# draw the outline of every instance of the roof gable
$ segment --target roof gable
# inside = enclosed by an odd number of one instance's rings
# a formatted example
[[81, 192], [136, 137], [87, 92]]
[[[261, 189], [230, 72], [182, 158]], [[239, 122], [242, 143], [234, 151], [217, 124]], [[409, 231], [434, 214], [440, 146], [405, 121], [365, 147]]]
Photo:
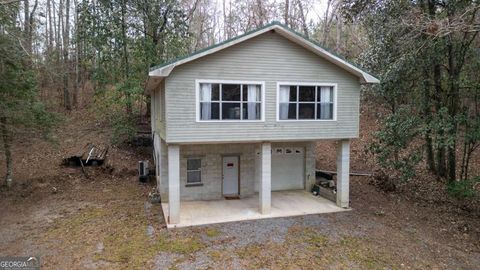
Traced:
[[274, 22], [254, 30], [243, 34], [215, 45], [203, 49], [181, 58], [176, 59], [174, 60], [152, 68], [149, 73], [149, 79], [147, 82], [147, 91], [164, 78], [169, 76], [173, 69], [176, 67], [222, 50], [270, 31], [274, 31], [284, 37], [310, 51], [322, 58], [336, 65], [350, 73], [358, 77], [361, 83], [379, 83], [379, 80], [374, 76], [365, 71], [359, 67], [347, 61], [341, 57], [329, 51], [313, 41], [308, 39], [291, 29], [277, 22]]

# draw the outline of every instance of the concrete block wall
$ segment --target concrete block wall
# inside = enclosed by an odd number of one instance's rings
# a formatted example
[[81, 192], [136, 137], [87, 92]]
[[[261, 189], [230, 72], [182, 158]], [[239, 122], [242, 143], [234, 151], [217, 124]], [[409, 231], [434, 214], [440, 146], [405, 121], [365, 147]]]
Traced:
[[[226, 155], [238, 155], [240, 159], [240, 197], [254, 194], [254, 144], [207, 144], [205, 145], [180, 145], [180, 194], [181, 200], [213, 200], [222, 198], [222, 157]], [[187, 159], [190, 157], [197, 157], [201, 158], [202, 166], [202, 186], [187, 186]], [[168, 202], [168, 171], [162, 178], [160, 189], [163, 202]]]
[[307, 142], [306, 144], [305, 159], [305, 190], [309, 192], [310, 192], [312, 187], [315, 183], [316, 177], [316, 143], [314, 142]]
[[[241, 197], [255, 194], [255, 186], [259, 183], [261, 175], [260, 164], [261, 166], [261, 143], [251, 144], [244, 144], [215, 144], [193, 145], [180, 145], [180, 194], [181, 200], [213, 200], [222, 198], [222, 156], [226, 155], [235, 154], [240, 155], [240, 195]], [[315, 142], [286, 142], [284, 143], [272, 143], [272, 148], [277, 147], [305, 147], [305, 189], [310, 192], [311, 186], [315, 180]], [[187, 157], [200, 157], [202, 160], [202, 186], [186, 186], [187, 170]], [[162, 165], [160, 176], [160, 191], [162, 202], [168, 202], [168, 165], [167, 146], [162, 139], [161, 151]]]

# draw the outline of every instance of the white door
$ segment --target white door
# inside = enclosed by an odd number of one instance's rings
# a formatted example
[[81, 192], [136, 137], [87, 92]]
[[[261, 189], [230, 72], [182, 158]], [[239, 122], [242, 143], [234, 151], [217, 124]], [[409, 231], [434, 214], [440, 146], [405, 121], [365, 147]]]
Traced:
[[224, 156], [223, 159], [223, 195], [239, 195], [239, 178], [238, 180], [239, 173], [239, 156]]
[[304, 184], [304, 148], [302, 147], [284, 147], [278, 148], [274, 147], [272, 152], [272, 163], [271, 188], [273, 191], [278, 190], [285, 190], [304, 189]]

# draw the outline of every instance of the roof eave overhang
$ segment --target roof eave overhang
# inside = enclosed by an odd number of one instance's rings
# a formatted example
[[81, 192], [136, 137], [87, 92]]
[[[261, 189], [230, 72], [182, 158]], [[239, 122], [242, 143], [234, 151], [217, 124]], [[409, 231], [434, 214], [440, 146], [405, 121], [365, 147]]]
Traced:
[[[146, 85], [146, 91], [147, 95], [149, 92], [148, 88], [152, 89], [158, 86], [158, 85], [164, 78], [169, 76], [172, 71], [175, 67], [197, 59], [214, 53], [269, 31], [273, 30], [284, 37], [301, 46], [352, 74], [358, 77], [361, 83], [366, 84], [376, 84], [380, 83], [379, 79], [372, 75], [351, 64], [345, 60], [329, 52], [323, 48], [306, 39], [291, 31], [284, 28], [277, 24], [273, 24], [273, 25], [231, 41], [224, 44], [180, 60], [165, 66], [156, 69], [149, 72], [149, 78]], [[150, 78], [155, 79], [150, 83]]]
[[326, 60], [340, 67], [358, 77], [359, 77], [361, 83], [370, 84], [375, 84], [380, 82], [377, 78], [370, 74], [353, 65], [345, 60], [329, 52], [323, 48], [306, 39], [305, 39], [290, 31], [280, 27], [275, 31], [284, 37], [297, 44], [312, 52]]
[[146, 81], [144, 89], [144, 94], [148, 96], [150, 96], [153, 91], [158, 87], [165, 77], [163, 76], [152, 76], [149, 72], [149, 76]]

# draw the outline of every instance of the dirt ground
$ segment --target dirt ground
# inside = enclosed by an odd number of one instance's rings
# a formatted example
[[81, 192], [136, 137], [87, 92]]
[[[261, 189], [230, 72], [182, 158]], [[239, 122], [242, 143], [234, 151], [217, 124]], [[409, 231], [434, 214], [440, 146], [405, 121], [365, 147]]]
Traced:
[[[430, 188], [440, 185], [431, 179], [414, 182], [414, 192], [385, 193], [372, 186], [370, 177], [351, 177], [351, 211], [342, 213], [241, 222], [171, 230], [166, 230], [160, 205], [147, 203], [147, 196], [154, 184], [140, 184], [136, 177], [137, 162], [150, 156], [151, 149], [144, 147], [123, 146], [110, 148], [107, 165], [99, 168], [87, 167], [88, 179], [77, 169], [60, 166], [61, 159], [74, 149], [88, 142], [108, 142], [109, 129], [98, 123], [85, 122], [81, 113], [66, 117], [65, 123], [56, 130], [56, 143], [35, 140], [27, 144], [17, 137], [20, 146], [14, 150], [16, 184], [12, 190], [0, 190], [0, 255], [36, 255], [41, 257], [42, 269], [312, 269], [477, 269], [480, 264], [480, 215], [477, 207], [445, 198], [442, 188]], [[352, 170], [369, 171], [371, 160], [364, 150], [364, 131], [352, 146]], [[318, 167], [334, 170], [334, 144], [318, 144], [319, 153]], [[4, 174], [3, 155], [0, 159], [0, 174]], [[430, 183], [420, 185], [421, 181]]]

